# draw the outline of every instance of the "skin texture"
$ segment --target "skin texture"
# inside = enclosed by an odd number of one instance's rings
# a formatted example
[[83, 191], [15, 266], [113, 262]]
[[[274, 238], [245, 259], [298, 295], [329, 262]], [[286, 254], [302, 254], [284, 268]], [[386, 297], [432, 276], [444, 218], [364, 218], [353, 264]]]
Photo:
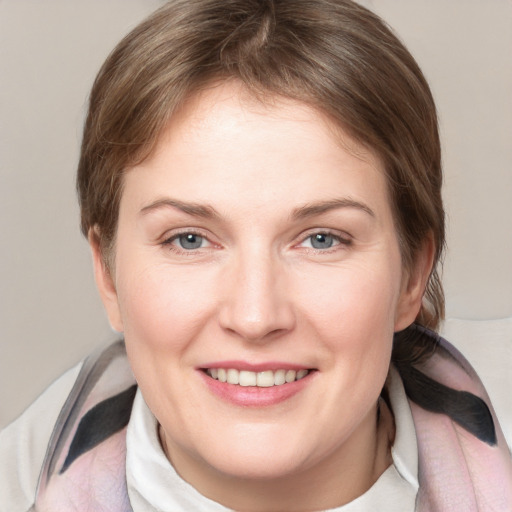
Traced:
[[[383, 171], [377, 158], [346, 135], [340, 136], [322, 115], [303, 104], [280, 98], [264, 105], [252, 99], [237, 83], [226, 83], [196, 94], [171, 120], [152, 156], [140, 165], [127, 171], [120, 207], [114, 267], [109, 273], [91, 233], [97, 283], [112, 326], [124, 333], [130, 361], [144, 397], [159, 422], [162, 444], [168, 457], [181, 476], [208, 497], [238, 510], [317, 510], [347, 503], [367, 490], [390, 464], [389, 447], [393, 433], [392, 417], [384, 411], [382, 421], [377, 422], [377, 402], [388, 371], [393, 332], [407, 327], [416, 318], [431, 262], [432, 248], [427, 243], [414, 268], [404, 273]], [[289, 364], [315, 370], [302, 383], [297, 393], [277, 403], [247, 406], [236, 404], [212, 392], [202, 370], [224, 360], [264, 365]], [[312, 234], [332, 234], [332, 247], [313, 247]], [[178, 234], [195, 233], [198, 249], [183, 249]]]

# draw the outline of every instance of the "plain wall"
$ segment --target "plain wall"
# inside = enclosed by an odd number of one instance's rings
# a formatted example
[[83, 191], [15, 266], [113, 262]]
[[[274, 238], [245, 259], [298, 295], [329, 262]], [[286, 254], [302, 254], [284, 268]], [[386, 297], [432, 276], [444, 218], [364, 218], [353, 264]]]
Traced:
[[[89, 90], [97, 70], [118, 39], [161, 2], [154, 0], [0, 0], [0, 428], [15, 417], [54, 379], [97, 346], [115, 338], [106, 321], [94, 287], [88, 246], [79, 233], [74, 181], [84, 111]], [[418, 61], [431, 85], [439, 108], [446, 178], [445, 195], [448, 218], [448, 250], [444, 274], [448, 317], [487, 319], [512, 316], [512, 1], [501, 0], [367, 0], [368, 4], [394, 27]]]

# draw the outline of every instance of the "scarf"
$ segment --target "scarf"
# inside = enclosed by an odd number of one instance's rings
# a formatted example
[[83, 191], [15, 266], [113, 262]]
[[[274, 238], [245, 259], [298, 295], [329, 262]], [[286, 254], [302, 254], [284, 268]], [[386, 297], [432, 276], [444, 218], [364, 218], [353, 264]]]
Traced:
[[[479, 378], [466, 360], [450, 343], [424, 328], [414, 326], [415, 333], [435, 344], [435, 352], [422, 364], [397, 363], [397, 368], [403, 381], [415, 426], [419, 456], [419, 489], [416, 502], [416, 512], [492, 512], [512, 511], [512, 459], [488, 396]], [[126, 432], [137, 387], [127, 359], [124, 343], [119, 341], [85, 360], [76, 382], [59, 416], [49, 443], [39, 480], [33, 512], [81, 512], [87, 510], [98, 512], [133, 512], [129, 501], [126, 482]]]

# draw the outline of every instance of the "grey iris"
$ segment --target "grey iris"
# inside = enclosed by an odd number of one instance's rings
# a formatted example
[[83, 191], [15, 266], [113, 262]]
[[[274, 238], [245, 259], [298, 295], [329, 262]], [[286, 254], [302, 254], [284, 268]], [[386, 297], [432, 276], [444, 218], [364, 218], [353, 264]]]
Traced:
[[319, 233], [311, 236], [311, 244], [313, 248], [318, 249], [323, 249], [332, 248], [334, 241], [333, 236], [323, 233]]
[[191, 250], [192, 249], [197, 249], [201, 247], [203, 239], [201, 236], [190, 233], [179, 235], [179, 241], [182, 248]]

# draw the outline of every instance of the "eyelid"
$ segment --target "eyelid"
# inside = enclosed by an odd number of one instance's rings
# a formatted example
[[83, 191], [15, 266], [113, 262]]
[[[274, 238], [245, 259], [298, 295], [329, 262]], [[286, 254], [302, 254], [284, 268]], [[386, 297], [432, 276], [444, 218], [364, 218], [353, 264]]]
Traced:
[[[199, 228], [184, 227], [186, 228], [179, 228], [165, 232], [165, 233], [161, 238], [160, 245], [176, 253], [181, 254], [193, 255], [201, 251], [210, 250], [220, 245], [211, 240], [211, 235]], [[183, 249], [173, 243], [181, 236], [181, 235], [190, 234], [198, 236], [202, 238], [208, 242], [208, 246], [195, 249]]]
[[340, 243], [338, 243], [332, 247], [324, 249], [316, 249], [312, 247], [304, 247], [306, 249], [317, 252], [324, 253], [332, 251], [338, 250], [340, 246], [346, 247], [350, 245], [353, 241], [353, 237], [347, 233], [343, 231], [335, 230], [328, 228], [312, 228], [303, 233], [298, 237], [298, 241], [294, 246], [299, 246], [305, 242], [311, 237], [318, 234], [322, 234], [326, 235], [331, 236], [336, 239]]
[[[198, 252], [215, 248], [220, 248], [220, 244], [213, 241], [211, 234], [200, 228], [184, 227], [171, 230], [164, 233], [159, 244], [168, 248], [177, 253], [191, 255]], [[345, 247], [350, 246], [354, 238], [345, 231], [341, 231], [329, 228], [311, 228], [300, 234], [292, 245], [295, 247], [300, 247], [310, 237], [318, 234], [322, 234], [330, 236], [336, 239], [337, 243], [332, 247], [324, 249], [317, 249], [313, 247], [303, 247], [304, 249], [320, 253], [325, 253], [338, 250], [340, 246]], [[199, 236], [206, 240], [208, 246], [195, 249], [182, 249], [173, 243], [183, 234], [190, 234]]]

